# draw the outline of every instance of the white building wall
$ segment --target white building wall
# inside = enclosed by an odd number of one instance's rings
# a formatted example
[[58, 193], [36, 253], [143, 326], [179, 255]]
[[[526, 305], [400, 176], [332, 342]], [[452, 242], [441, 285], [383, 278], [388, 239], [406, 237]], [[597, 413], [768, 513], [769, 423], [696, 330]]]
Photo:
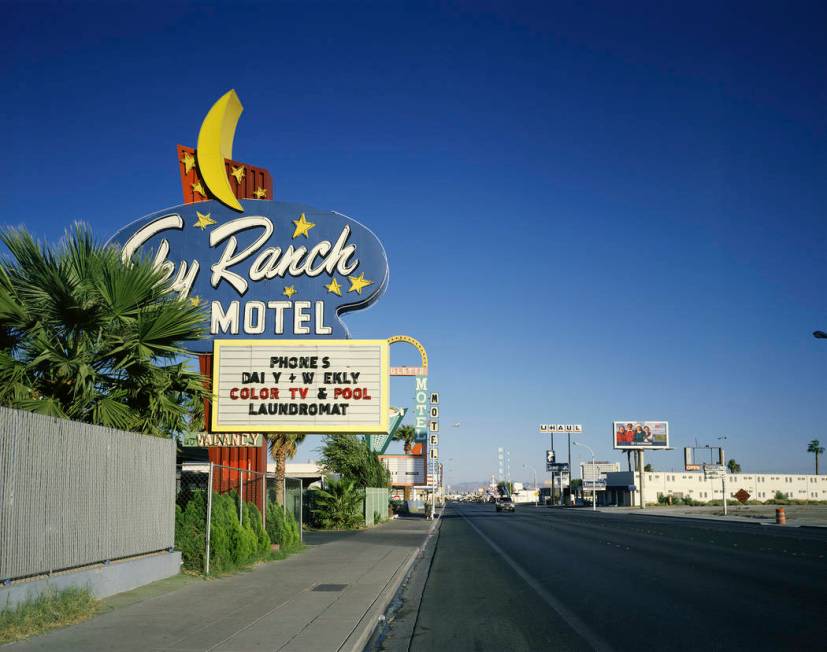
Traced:
[[[727, 474], [726, 487], [728, 499], [735, 500], [734, 496], [741, 488], [749, 492], [751, 500], [764, 501], [775, 498], [776, 492], [783, 492], [789, 499], [806, 500], [827, 500], [827, 476], [818, 476], [807, 474], [758, 474]], [[644, 497], [646, 502], [657, 502], [658, 494], [688, 497], [699, 501], [722, 500], [722, 480], [705, 480], [703, 472], [644, 472]], [[636, 485], [640, 487], [639, 476]]]

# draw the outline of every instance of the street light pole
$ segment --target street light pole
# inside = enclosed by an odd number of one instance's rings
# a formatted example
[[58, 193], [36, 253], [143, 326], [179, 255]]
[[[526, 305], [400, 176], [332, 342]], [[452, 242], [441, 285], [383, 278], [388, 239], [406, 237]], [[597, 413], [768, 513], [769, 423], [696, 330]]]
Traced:
[[521, 465], [533, 472], [534, 482], [534, 487], [535, 491], [538, 491], [537, 480], [537, 475], [536, 470], [532, 467], [526, 464]]
[[[595, 468], [595, 454], [592, 448], [584, 444], [575, 441], [571, 442], [576, 446], [579, 446], [587, 449], [591, 454], [592, 466], [592, 470], [594, 474]], [[593, 475], [592, 482], [592, 503], [593, 511], [596, 511], [596, 481]], [[571, 473], [571, 466], [570, 471]]]

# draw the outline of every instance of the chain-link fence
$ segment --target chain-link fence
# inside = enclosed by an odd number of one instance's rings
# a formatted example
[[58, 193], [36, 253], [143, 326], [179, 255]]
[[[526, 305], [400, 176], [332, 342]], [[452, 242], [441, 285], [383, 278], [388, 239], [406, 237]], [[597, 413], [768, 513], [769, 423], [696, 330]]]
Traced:
[[298, 478], [291, 478], [287, 477], [285, 480], [285, 501], [284, 503], [287, 513], [291, 515], [299, 525], [299, 531], [301, 536], [303, 528], [303, 495], [304, 493], [302, 480]]

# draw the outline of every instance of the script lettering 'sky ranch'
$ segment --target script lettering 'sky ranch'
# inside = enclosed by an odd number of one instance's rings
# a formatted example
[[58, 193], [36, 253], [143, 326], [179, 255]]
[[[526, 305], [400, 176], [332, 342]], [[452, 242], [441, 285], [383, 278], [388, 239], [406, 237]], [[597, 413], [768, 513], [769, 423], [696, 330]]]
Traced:
[[370, 305], [381, 295], [387, 282], [388, 270], [384, 249], [374, 234], [361, 224], [341, 214], [283, 202], [243, 200], [247, 214], [241, 216], [214, 201], [179, 206], [144, 218], [120, 231], [112, 240], [121, 244], [124, 259], [148, 255], [165, 274], [171, 292], [206, 308], [211, 337], [281, 336], [290, 337], [348, 337], [339, 315]]

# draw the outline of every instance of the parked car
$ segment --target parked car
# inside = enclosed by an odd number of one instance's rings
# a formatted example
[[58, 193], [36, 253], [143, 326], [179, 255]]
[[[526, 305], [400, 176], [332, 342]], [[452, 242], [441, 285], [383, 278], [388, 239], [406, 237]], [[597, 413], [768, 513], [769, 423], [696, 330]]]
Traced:
[[515, 507], [510, 497], [505, 497], [497, 500], [496, 503], [496, 511], [499, 512], [506, 511], [515, 512]]

